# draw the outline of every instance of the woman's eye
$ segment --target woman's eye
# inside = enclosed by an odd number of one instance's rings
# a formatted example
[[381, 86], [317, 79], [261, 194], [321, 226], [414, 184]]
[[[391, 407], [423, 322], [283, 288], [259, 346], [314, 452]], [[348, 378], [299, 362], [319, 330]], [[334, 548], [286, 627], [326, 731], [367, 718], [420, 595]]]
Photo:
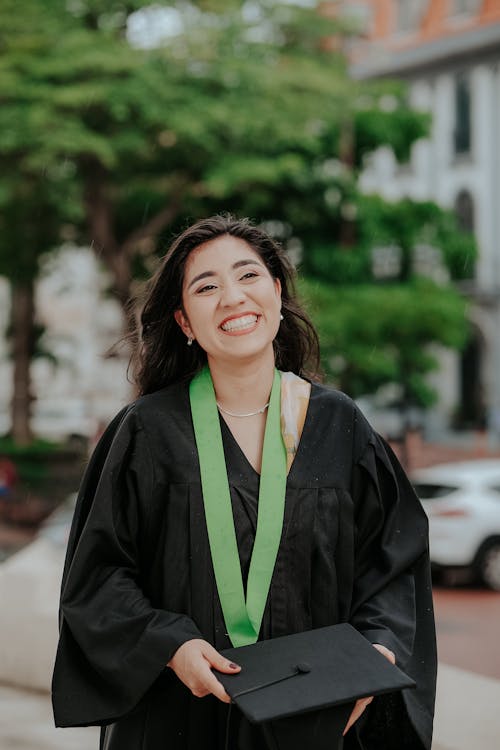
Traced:
[[212, 284], [208, 284], [204, 286], [197, 290], [197, 294], [199, 294], [203, 293], [207, 291], [210, 291], [216, 288], [215, 285]]
[[242, 280], [245, 279], [257, 277], [259, 275], [255, 272], [247, 272], [242, 276]]

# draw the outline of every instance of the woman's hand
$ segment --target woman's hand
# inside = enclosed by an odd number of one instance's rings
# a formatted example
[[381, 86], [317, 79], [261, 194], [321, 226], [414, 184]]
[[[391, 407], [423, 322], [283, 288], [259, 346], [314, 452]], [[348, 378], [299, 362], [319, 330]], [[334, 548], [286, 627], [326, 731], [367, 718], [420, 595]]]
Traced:
[[[355, 705], [344, 730], [343, 735], [347, 733], [351, 727], [359, 718], [368, 706], [373, 700], [373, 696], [369, 696], [369, 697], [358, 699]], [[394, 665], [396, 660], [393, 652], [381, 644], [373, 644], [374, 647]]]
[[224, 688], [214, 675], [211, 668], [214, 668], [224, 673], [235, 674], [240, 671], [241, 667], [229, 661], [222, 656], [206, 641], [199, 639], [194, 639], [186, 642], [178, 648], [167, 665], [175, 672], [177, 676], [190, 690], [195, 697], [202, 697], [212, 694], [222, 701], [229, 704], [230, 698]]

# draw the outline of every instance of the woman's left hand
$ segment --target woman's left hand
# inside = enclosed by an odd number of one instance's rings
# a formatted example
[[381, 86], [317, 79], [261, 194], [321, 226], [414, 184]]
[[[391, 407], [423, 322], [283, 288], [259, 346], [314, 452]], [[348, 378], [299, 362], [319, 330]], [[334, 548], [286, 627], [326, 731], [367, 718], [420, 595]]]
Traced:
[[[373, 700], [373, 696], [358, 699], [355, 705], [344, 730], [343, 735], [347, 733], [351, 727], [359, 718], [368, 706]], [[395, 655], [391, 650], [380, 644], [373, 644], [374, 647], [393, 664], [395, 664]]]

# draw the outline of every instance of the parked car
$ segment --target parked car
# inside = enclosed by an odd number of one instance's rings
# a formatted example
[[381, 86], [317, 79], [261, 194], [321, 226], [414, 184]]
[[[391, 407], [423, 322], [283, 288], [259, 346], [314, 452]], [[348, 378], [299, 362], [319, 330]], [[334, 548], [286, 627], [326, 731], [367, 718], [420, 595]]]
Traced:
[[500, 592], [500, 460], [475, 460], [462, 462], [443, 464], [416, 471], [412, 474], [412, 480], [416, 491], [429, 518], [431, 562], [436, 570], [443, 570], [461, 568], [470, 570], [492, 589]]

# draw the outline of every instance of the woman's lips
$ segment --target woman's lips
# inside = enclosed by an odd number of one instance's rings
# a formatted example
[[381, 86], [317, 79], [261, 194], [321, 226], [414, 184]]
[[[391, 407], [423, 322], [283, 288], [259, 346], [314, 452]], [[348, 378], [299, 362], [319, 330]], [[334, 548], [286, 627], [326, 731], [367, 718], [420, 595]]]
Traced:
[[242, 334], [253, 330], [257, 324], [260, 316], [254, 313], [249, 313], [238, 316], [229, 318], [221, 323], [220, 328], [226, 333], [234, 335]]

